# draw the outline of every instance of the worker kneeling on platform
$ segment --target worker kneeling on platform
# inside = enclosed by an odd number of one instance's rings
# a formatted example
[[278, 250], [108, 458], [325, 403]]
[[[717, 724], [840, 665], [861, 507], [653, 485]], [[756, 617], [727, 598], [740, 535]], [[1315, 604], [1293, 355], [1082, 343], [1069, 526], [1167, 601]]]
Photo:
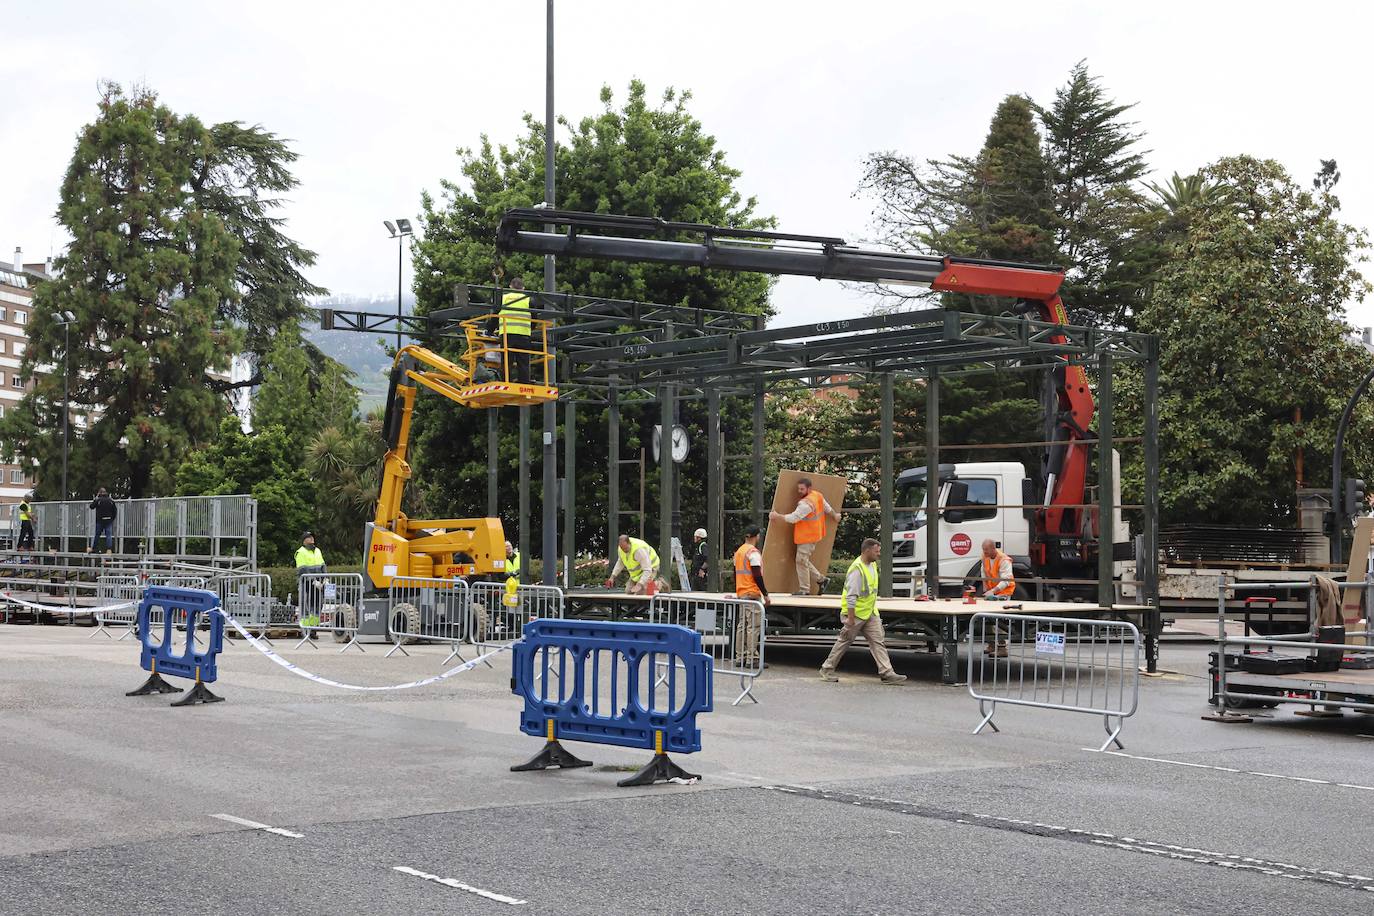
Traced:
[[612, 588], [617, 577], [622, 570], [629, 574], [626, 589], [626, 594], [651, 594], [655, 591], [668, 592], [668, 583], [660, 577], [660, 559], [653, 547], [643, 540], [622, 534], [618, 539], [618, 559], [605, 583], [606, 588]]
[[885, 644], [884, 630], [876, 605], [879, 580], [877, 563], [881, 550], [880, 542], [871, 537], [863, 541], [860, 555], [852, 562], [848, 570], [841, 599], [842, 629], [829, 655], [820, 669], [820, 677], [826, 681], [834, 682], [840, 680], [835, 673], [835, 667], [858, 635], [864, 637], [877, 666], [882, 684], [899, 684], [908, 679], [893, 670]]
[[[1012, 559], [999, 549], [994, 539], [985, 539], [982, 543], [983, 598], [990, 600], [1008, 600], [1015, 594], [1016, 585]], [[998, 638], [985, 644], [985, 652], [994, 657], [1007, 657], [1007, 646], [1005, 638]]]

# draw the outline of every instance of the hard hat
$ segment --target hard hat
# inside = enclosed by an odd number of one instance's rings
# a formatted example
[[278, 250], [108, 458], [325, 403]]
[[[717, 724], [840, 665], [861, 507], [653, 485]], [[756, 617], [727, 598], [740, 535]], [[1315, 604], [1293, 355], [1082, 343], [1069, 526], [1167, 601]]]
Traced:
[[701, 538], [705, 538], [708, 536], [707, 531], [703, 528], [698, 528], [694, 533], [694, 537]]

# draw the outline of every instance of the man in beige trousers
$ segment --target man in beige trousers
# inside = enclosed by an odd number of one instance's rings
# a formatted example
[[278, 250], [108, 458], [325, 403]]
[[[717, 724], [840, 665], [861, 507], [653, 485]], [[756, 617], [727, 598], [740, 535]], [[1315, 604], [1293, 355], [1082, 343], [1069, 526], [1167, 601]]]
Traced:
[[906, 676], [894, 673], [885, 644], [884, 630], [876, 606], [878, 583], [877, 561], [881, 550], [880, 542], [872, 538], [864, 539], [860, 555], [851, 563], [846, 578], [840, 605], [843, 618], [843, 627], [829, 655], [820, 669], [821, 680], [835, 682], [839, 680], [835, 672], [836, 666], [858, 635], [864, 637], [877, 666], [881, 682], [887, 685], [899, 684], [907, 680]]

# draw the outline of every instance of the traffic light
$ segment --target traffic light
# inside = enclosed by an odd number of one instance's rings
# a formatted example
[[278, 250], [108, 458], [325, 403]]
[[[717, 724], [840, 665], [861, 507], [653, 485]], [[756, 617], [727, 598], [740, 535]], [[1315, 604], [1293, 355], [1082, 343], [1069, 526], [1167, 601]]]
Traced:
[[1366, 508], [1365, 503], [1365, 481], [1358, 478], [1346, 478], [1344, 482], [1344, 507], [1346, 516], [1362, 515]]

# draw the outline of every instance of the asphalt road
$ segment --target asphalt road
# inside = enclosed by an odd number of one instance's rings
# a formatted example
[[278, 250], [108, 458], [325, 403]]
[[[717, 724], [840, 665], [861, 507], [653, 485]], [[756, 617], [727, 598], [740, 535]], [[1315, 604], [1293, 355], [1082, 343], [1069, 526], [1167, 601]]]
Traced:
[[[1163, 666], [1178, 672], [1143, 682], [1140, 713], [1126, 724], [1124, 754], [1096, 754], [1102, 726], [1089, 716], [1026, 710], [999, 711], [1000, 734], [970, 735], [977, 707], [962, 688], [939, 686], [936, 658], [898, 653], [895, 663], [913, 679], [901, 687], [879, 687], [866, 654], [851, 654], [836, 685], [814, 678], [819, 650], [777, 650], [755, 691], [761, 704], [719, 708], [702, 719], [704, 751], [678, 761], [704, 777], [698, 785], [619, 789], [614, 781], [646, 760], [645, 752], [569, 744], [596, 767], [516, 775], [507, 768], [537, 751], [539, 740], [519, 734], [506, 657], [432, 687], [396, 693], [348, 693], [301, 680], [238, 643], [221, 657], [220, 705], [172, 710], [166, 697], [125, 698], [143, 678], [131, 639], [117, 644], [83, 629], [9, 626], [0, 634], [0, 913], [699, 913], [1218, 913], [1367, 912], [1374, 901], [1367, 812], [1374, 801], [1374, 719], [1301, 720], [1282, 710], [1247, 726], [1206, 723], [1205, 646], [1167, 646]], [[410, 658], [335, 653], [326, 649], [282, 652], [307, 669], [350, 684], [400, 683], [437, 672], [444, 651], [418, 646]]]

